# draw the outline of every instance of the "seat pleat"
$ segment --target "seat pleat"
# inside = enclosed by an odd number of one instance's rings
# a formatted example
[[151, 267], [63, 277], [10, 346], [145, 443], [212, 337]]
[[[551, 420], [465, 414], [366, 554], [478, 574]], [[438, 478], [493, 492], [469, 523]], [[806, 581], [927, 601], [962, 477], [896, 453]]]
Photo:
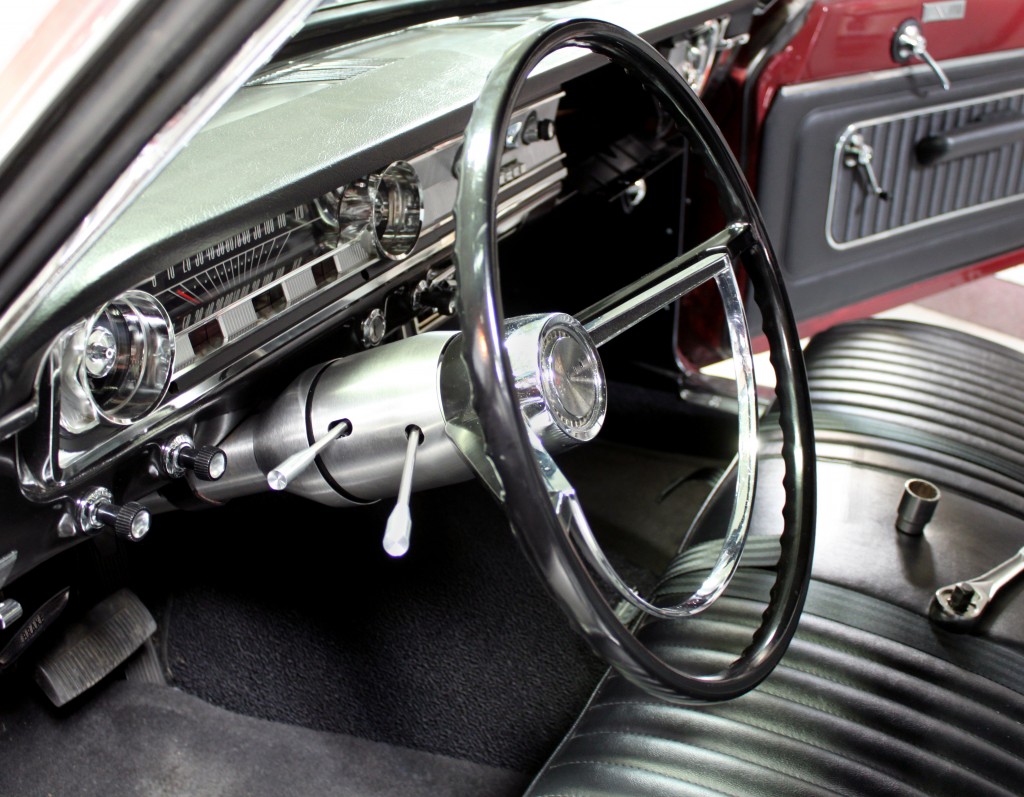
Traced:
[[901, 424], [964, 444], [974, 441], [977, 446], [1007, 459], [1020, 467], [1024, 462], [1024, 447], [1011, 429], [994, 419], [989, 423], [983, 423], [968, 416], [954, 412], [952, 408], [941, 408], [934, 402], [903, 395], [891, 389], [884, 397], [852, 390], [820, 390], [813, 395], [818, 409], [834, 412], [845, 412], [867, 417], [898, 420]]
[[861, 369], [853, 373], [821, 367], [819, 363], [809, 381], [812, 397], [820, 393], [849, 391], [854, 393], [872, 395], [884, 389], [887, 395], [914, 402], [921, 407], [932, 407], [944, 411], [958, 411], [975, 418], [997, 418], [1001, 423], [1001, 428], [1010, 433], [1024, 430], [1024, 404], [1016, 399], [1012, 401], [995, 395], [992, 390], [982, 394], [981, 388], [968, 388], [962, 385], [955, 391], [943, 392], [928, 391], [924, 381], [903, 378], [897, 375]]
[[[924, 369], [919, 366], [911, 368], [889, 360], [866, 360], [862, 358], [824, 355], [819, 355], [814, 358], [814, 373], [808, 377], [812, 382], [820, 378], [888, 383], [893, 382], [907, 388], [918, 390], [927, 388], [934, 389], [936, 377], [941, 380], [947, 371], [939, 368]], [[982, 404], [989, 405], [997, 409], [1019, 413], [1024, 412], [1024, 401], [1020, 393], [1002, 384], [986, 384], [980, 380], [962, 380], [956, 387], [956, 391], [943, 391], [943, 395], [964, 396]]]
[[940, 352], [951, 359], [1000, 365], [1018, 365], [1024, 361], [1024, 355], [999, 344], [960, 331], [912, 321], [880, 319], [864, 319], [836, 326], [815, 337], [814, 344], [825, 347], [836, 345], [876, 345], [904, 351]]
[[[1003, 369], [1019, 369], [1021, 364], [981, 359], [951, 357], [944, 353], [938, 353], [927, 350], [909, 350], [905, 347], [880, 345], [870, 341], [844, 342], [829, 346], [808, 347], [807, 357], [817, 363], [849, 366], [856, 363], [868, 368], [877, 367], [890, 367], [913, 379], [935, 379], [952, 374], [966, 384], [983, 385]], [[1014, 373], [997, 389], [1008, 395], [1024, 385], [1024, 379]]]
[[546, 771], [543, 782], [536, 784], [529, 792], [530, 797], [618, 797], [652, 795], [660, 797], [749, 797], [743, 793], [727, 791], [702, 784], [688, 782], [678, 778], [670, 778], [643, 769], [619, 765], [613, 762], [587, 760], [578, 762], [571, 762], [567, 760]]
[[[580, 739], [604, 732], [641, 733], [632, 727], [637, 705], [643, 706], [645, 731], [657, 737], [672, 739], [683, 744], [696, 745], [790, 778], [802, 788], [807, 784], [814, 786], [819, 794], [823, 787], [840, 794], [864, 793], [863, 784], [871, 783], [870, 792], [882, 794], [920, 794], [876, 766], [821, 745], [808, 730], [820, 722], [819, 713], [798, 704], [785, 702], [766, 694], [754, 693], [730, 704], [692, 712], [687, 722], [680, 722], [678, 707], [658, 703], [602, 702], [594, 705], [592, 726], [603, 729], [596, 732], [583, 725], [576, 732]], [[797, 759], [800, 763], [801, 778], [796, 778], [784, 768]], [[851, 791], [846, 784], [858, 783], [858, 791]]]
[[[1016, 747], [1024, 729], [1012, 716], [1024, 710], [1024, 700], [1003, 689], [1004, 702], [995, 708], [963, 697], [960, 691], [971, 687], [973, 679], [953, 665], [934, 660], [917, 675], [902, 671], [903, 664], [913, 669], [913, 649], [895, 646], [889, 655], [871, 655], [879, 649], [857, 645], [855, 639], [836, 645], [835, 636], [841, 625], [811, 617], [792, 644], [784, 666], [779, 668], [763, 686], [766, 693], [801, 703], [800, 695], [815, 695], [816, 704], [804, 703], [833, 716], [849, 719], [876, 730], [886, 727], [893, 741], [918, 742], [917, 731], [926, 734], [936, 755], [958, 761], [966, 768], [985, 755], [992, 774], [1005, 782], [1017, 779], [1024, 783], [1024, 764]], [[729, 649], [736, 651], [748, 637], [761, 607], [750, 601], [750, 608], [736, 612], [741, 619], [726, 632], [722, 628], [730, 623], [719, 616], [714, 622], [698, 621], [685, 631], [662, 624], [660, 630], [645, 633], [645, 640], [667, 661], [702, 671], [726, 665], [731, 659]], [[982, 740], [969, 729], [980, 725], [986, 729], [986, 739]], [[937, 720], [933, 715], [936, 706], [942, 706], [943, 720]]]
[[983, 339], [957, 331], [914, 322], [868, 319], [835, 327], [817, 336], [807, 350], [813, 354], [847, 352], [866, 358], [878, 358], [906, 363], [918, 367], [947, 369], [952, 366], [972, 376], [988, 379], [994, 370], [1011, 384], [1018, 382], [1024, 383], [1021, 367], [1024, 363], [1024, 354]]
[[[814, 584], [798, 632], [783, 662], [760, 688], [732, 702], [713, 706], [677, 706], [652, 699], [619, 676], [610, 675], [530, 796], [627, 794], [634, 795], [689, 794], [688, 786], [666, 791], [658, 776], [678, 776], [708, 793], [759, 795], [836, 793], [854, 795], [1018, 795], [1024, 782], [1024, 729], [1016, 718], [1024, 715], [1024, 696], [1018, 691], [978, 675], [951, 658], [964, 658], [964, 651], [988, 655], [995, 645], [943, 646], [940, 634], [933, 647], [940, 657], [859, 627], [871, 625], [879, 601], [830, 585]], [[686, 664], [691, 671], [713, 671], [727, 664], [745, 644], [761, 615], [773, 575], [744, 567], [737, 575], [730, 594], [695, 621], [653, 622], [639, 633], [655, 653], [670, 663]], [[690, 571], [665, 581], [659, 597], [692, 592], [702, 573]], [[904, 622], [909, 630], [928, 621], [894, 606], [885, 619], [898, 636]], [[1016, 657], [1009, 653], [1009, 678], [1024, 679]], [[679, 558], [699, 562], [699, 551]], [[856, 625], [836, 619], [845, 613]], [[980, 660], [977, 670], [991, 666]]]
[[[792, 655], [797, 656], [810, 645], [817, 645], [808, 658], [813, 662], [831, 661], [831, 651], [850, 657], [869, 657], [887, 680], [889, 672], [896, 671], [929, 684], [940, 684], [957, 694], [970, 689], [973, 704], [1009, 716], [1014, 724], [1009, 731], [1020, 730], [1019, 718], [1024, 718], [1024, 657], [995, 643], [931, 627], [918, 615], [849, 590], [820, 582], [812, 582]], [[645, 632], [655, 644], [677, 646], [681, 651], [699, 644], [724, 653], [749, 635], [760, 617], [774, 574], [743, 566], [734, 577], [729, 593], [702, 616], [702, 623], [717, 622], [717, 628], [706, 624], [699, 640], [692, 638], [702, 627], [694, 623], [673, 627], [668, 623], [658, 623]], [[658, 590], [659, 600], [669, 601], [677, 594], [691, 594], [702, 574], [691, 572], [677, 577]], [[777, 540], [756, 537], [748, 542], [748, 548], [777, 549]], [[697, 561], [702, 551], [696, 550], [679, 560]], [[714, 640], [714, 634], [730, 634], [725, 644]], [[877, 627], [883, 618], [886, 625], [885, 634]]]
[[[685, 724], [677, 723], [671, 736], [663, 728], [651, 734], [629, 729], [615, 729], [587, 732], [578, 731], [561, 752], [561, 758], [568, 764], [597, 759], [606, 765], [643, 769], [664, 777], [676, 777], [679, 772], [686, 771], [685, 780], [713, 790], [742, 795], [752, 794], [819, 795], [823, 791], [821, 785], [757, 761], [747, 756], [769, 760], [773, 751], [755, 751], [748, 748], [746, 756], [736, 755], [742, 750], [741, 739], [721, 745], [711, 744], [702, 729], [692, 728], [693, 742], [687, 741]], [[737, 726], [734, 730], [747, 731]]]

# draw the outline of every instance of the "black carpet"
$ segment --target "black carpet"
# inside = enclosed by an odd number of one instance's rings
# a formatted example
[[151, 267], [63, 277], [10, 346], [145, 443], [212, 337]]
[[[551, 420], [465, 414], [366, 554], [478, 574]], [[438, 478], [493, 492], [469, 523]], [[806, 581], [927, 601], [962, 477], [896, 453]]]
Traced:
[[158, 797], [176, 795], [216, 795], [220, 797], [286, 797], [290, 795], [336, 795], [345, 797], [391, 795], [410, 797], [512, 795], [521, 793], [526, 780], [522, 774], [419, 751], [404, 749], [345, 735], [329, 734], [232, 714], [169, 687], [115, 681], [86, 696], [70, 711], [58, 711], [37, 701], [22, 699], [17, 706], [4, 705], [0, 734], [0, 795], [59, 795], [63, 797]]
[[136, 589], [156, 610], [173, 685], [212, 704], [247, 715], [323, 731], [346, 734], [528, 772], [535, 771], [570, 727], [605, 667], [577, 638], [524, 560], [501, 512], [476, 483], [414, 495], [412, 547], [405, 559], [391, 560], [379, 544], [390, 506], [337, 511], [280, 495], [256, 497], [210, 512], [160, 517], [142, 547]]

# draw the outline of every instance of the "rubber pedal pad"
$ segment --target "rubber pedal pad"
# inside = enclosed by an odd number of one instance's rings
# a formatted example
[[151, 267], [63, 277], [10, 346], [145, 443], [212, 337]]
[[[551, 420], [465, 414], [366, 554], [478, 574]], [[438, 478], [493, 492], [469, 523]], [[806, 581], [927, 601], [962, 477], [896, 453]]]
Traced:
[[36, 681], [48, 698], [57, 706], [64, 705], [96, 684], [125, 661], [156, 632], [156, 623], [151, 614], [135, 594], [123, 588], [93, 607], [82, 620], [68, 628], [59, 642], [38, 661], [35, 675]]
[[141, 683], [167, 685], [167, 677], [152, 637], [144, 643], [142, 647], [127, 660], [124, 669], [125, 680]]

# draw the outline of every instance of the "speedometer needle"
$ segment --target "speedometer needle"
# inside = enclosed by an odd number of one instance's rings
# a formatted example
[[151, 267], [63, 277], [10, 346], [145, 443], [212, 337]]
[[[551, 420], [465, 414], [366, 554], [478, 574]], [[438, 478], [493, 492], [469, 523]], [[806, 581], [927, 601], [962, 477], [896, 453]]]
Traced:
[[183, 289], [179, 288], [174, 290], [175, 294], [192, 304], [197, 305], [201, 304], [200, 300]]

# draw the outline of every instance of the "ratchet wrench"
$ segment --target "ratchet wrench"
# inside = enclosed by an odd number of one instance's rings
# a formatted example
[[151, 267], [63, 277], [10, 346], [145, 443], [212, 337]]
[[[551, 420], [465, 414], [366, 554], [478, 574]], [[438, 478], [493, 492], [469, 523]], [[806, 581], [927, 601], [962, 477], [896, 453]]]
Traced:
[[978, 577], [942, 587], [935, 592], [929, 608], [929, 616], [932, 621], [945, 626], [951, 630], [968, 631], [980, 621], [981, 617], [999, 590], [1024, 572], [1024, 547], [1005, 561]]

